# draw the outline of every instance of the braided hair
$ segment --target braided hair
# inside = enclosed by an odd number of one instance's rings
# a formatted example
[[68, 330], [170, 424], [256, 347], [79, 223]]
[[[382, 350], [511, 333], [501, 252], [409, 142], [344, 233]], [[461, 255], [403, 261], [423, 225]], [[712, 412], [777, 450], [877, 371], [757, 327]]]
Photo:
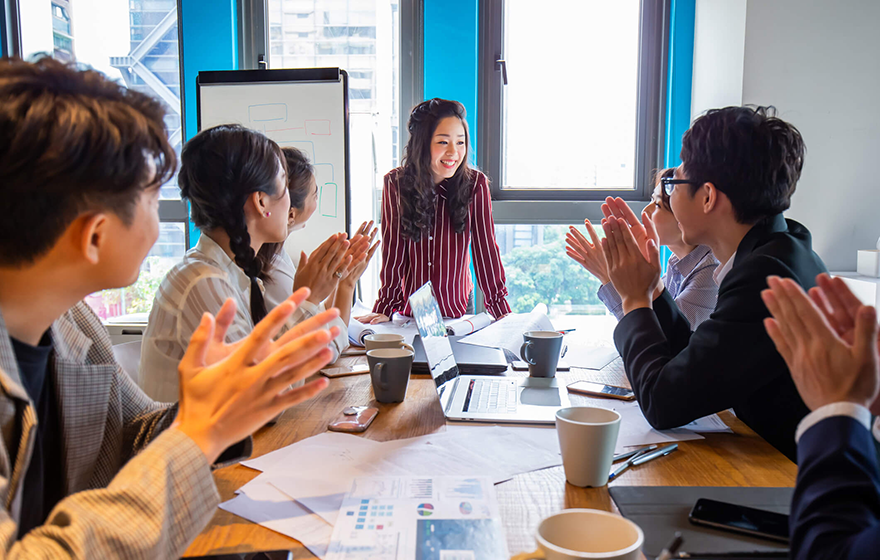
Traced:
[[181, 156], [181, 166], [178, 178], [182, 197], [190, 202], [193, 222], [203, 232], [221, 228], [228, 236], [235, 263], [242, 269], [251, 281], [251, 315], [255, 324], [267, 315], [267, 308], [256, 278], [266, 278], [268, 271], [251, 246], [251, 239], [246, 225], [244, 208], [249, 196], [257, 191], [276, 196], [278, 168], [287, 169], [279, 145], [262, 134], [239, 125], [220, 125], [201, 132], [184, 145]]
[[455, 174], [447, 180], [447, 205], [454, 231], [461, 234], [464, 230], [472, 194], [473, 170], [468, 166], [469, 146], [469, 134], [464, 106], [459, 102], [435, 98], [418, 104], [412, 111], [407, 125], [410, 136], [403, 155], [402, 172], [399, 184], [401, 207], [401, 228], [405, 236], [416, 241], [433, 229], [435, 216], [434, 196], [435, 187], [431, 166], [431, 145], [433, 136], [440, 121], [448, 117], [458, 117], [465, 131], [465, 144], [467, 151]]

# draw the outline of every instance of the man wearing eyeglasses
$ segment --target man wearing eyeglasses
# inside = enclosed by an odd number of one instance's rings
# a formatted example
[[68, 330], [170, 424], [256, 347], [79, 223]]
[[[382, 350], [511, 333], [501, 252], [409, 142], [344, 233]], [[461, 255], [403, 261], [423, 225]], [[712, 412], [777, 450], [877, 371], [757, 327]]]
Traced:
[[607, 200], [603, 247], [613, 285], [622, 297], [624, 315], [613, 334], [628, 376], [646, 418], [658, 430], [682, 426], [695, 419], [730, 408], [755, 431], [792, 460], [796, 459], [795, 431], [798, 423], [809, 411], [798, 394], [785, 363], [764, 330], [763, 321], [769, 314], [760, 296], [769, 275], [792, 278], [805, 289], [814, 286], [816, 276], [827, 269], [811, 248], [811, 235], [803, 225], [783, 217], [800, 176], [806, 147], [797, 128], [774, 116], [772, 108], [729, 107], [710, 111], [696, 121], [682, 138], [681, 166], [663, 182], [685, 243], [708, 245], [721, 264], [714, 273], [719, 289], [715, 312], [694, 331], [661, 284], [658, 247], [651, 218], [643, 214], [641, 223], [621, 199]]

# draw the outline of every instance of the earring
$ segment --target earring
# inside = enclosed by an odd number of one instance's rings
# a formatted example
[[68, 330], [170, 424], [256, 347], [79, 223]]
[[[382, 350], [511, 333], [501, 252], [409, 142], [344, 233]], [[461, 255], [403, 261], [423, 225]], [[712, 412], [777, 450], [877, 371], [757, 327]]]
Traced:
[[271, 216], [271, 212], [266, 212], [265, 215], [267, 217]]

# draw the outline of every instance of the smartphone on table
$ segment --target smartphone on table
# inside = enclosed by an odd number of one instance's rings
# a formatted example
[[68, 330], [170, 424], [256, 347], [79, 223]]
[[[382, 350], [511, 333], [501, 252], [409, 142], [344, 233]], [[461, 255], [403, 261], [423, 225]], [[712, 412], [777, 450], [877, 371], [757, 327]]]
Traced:
[[328, 425], [328, 429], [332, 431], [351, 433], [360, 433], [366, 430], [375, 418], [378, 413], [378, 409], [374, 407], [358, 406], [346, 407], [336, 419]]
[[635, 399], [634, 391], [627, 388], [586, 381], [577, 381], [568, 385], [567, 388], [570, 393], [575, 393], [599, 397], [612, 398], [627, 401], [631, 401]]
[[689, 515], [689, 521], [694, 524], [747, 535], [759, 538], [785, 543], [789, 543], [789, 527], [787, 515], [764, 510], [702, 498], [698, 499]]

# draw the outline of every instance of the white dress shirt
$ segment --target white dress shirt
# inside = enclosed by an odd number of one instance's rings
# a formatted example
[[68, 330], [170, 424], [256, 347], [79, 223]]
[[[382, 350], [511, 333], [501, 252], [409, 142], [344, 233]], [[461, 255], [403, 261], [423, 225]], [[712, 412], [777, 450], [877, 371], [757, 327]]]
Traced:
[[726, 262], [721, 266], [716, 269], [713, 276], [716, 284], [720, 287], [721, 284], [726, 276], [732, 268], [735, 260], [736, 252], [734, 252]]
[[871, 424], [871, 414], [869, 410], [863, 406], [849, 402], [836, 402], [821, 407], [813, 411], [802, 419], [798, 426], [795, 436], [795, 441], [798, 442], [802, 435], [809, 429], [821, 421], [834, 416], [848, 416], [856, 420], [866, 428], [871, 429], [874, 438], [880, 441], [880, 417], [876, 418], [872, 429]]
[[[205, 312], [216, 314], [227, 299], [231, 298], [236, 304], [236, 315], [227, 332], [226, 341], [232, 343], [245, 337], [255, 328], [250, 311], [250, 279], [215, 241], [203, 234], [194, 248], [190, 249], [181, 261], [170, 270], [160, 285], [155, 297], [143, 341], [139, 371], [141, 386], [145, 393], [153, 399], [162, 402], [175, 402], [179, 399], [178, 365], [185, 353], [191, 337]], [[281, 333], [310, 316], [305, 309], [290, 318]], [[262, 283], [258, 280], [270, 310], [280, 301], [270, 302]], [[338, 346], [332, 344], [334, 351], [338, 356]]]

